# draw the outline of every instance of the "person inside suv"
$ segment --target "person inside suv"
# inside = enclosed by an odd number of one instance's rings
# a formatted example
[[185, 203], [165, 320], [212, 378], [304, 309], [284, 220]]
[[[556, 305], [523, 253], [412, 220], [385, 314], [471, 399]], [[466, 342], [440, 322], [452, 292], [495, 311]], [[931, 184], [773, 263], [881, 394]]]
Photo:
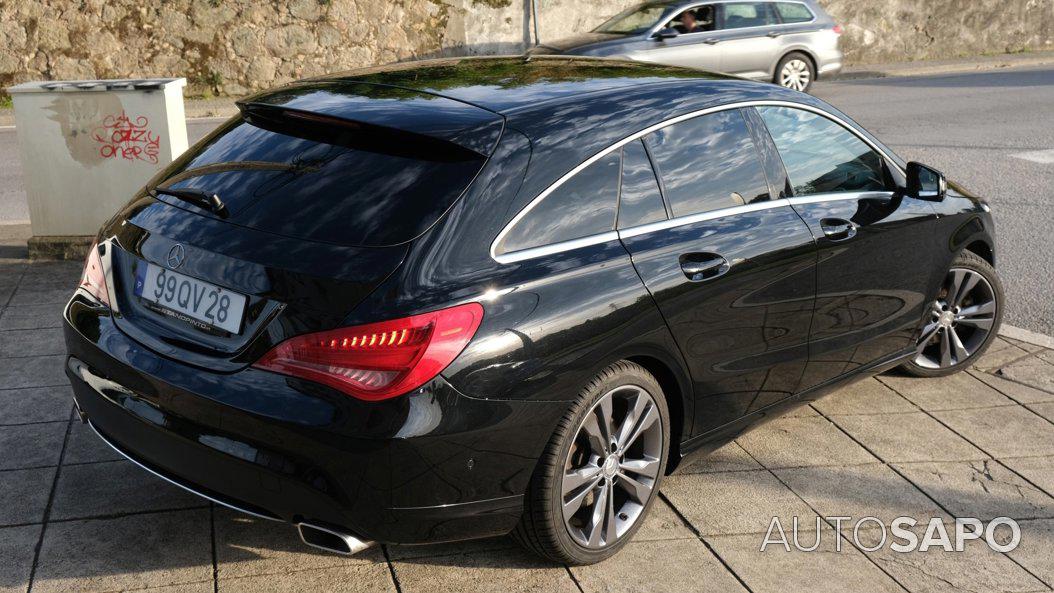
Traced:
[[675, 29], [682, 34], [699, 32], [712, 31], [714, 27], [713, 10], [713, 6], [704, 6], [697, 9], [690, 9], [685, 11], [670, 22], [669, 26]]

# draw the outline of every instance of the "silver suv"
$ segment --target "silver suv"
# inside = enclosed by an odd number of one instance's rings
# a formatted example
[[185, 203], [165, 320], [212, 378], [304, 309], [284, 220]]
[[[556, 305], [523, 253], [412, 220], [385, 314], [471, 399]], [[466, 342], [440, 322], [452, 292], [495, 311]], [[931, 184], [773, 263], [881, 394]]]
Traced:
[[759, 80], [768, 80], [799, 91], [806, 91], [818, 76], [836, 73], [841, 69], [843, 56], [838, 46], [842, 28], [813, 0], [781, 0], [765, 2], [749, 2], [726, 0], [686, 1], [648, 1], [626, 10], [602, 24], [592, 32], [547, 43], [532, 49], [531, 54], [565, 54], [614, 57], [729, 73]]

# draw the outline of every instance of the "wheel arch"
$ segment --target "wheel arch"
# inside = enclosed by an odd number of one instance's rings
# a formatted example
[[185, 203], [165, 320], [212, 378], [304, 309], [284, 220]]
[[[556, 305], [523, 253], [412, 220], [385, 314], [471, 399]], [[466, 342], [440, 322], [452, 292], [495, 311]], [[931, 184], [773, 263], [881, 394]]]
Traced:
[[778, 75], [779, 64], [788, 56], [793, 53], [799, 53], [804, 55], [810, 62], [815, 73], [814, 80], [819, 79], [819, 74], [817, 58], [806, 46], [793, 46], [784, 49], [773, 63], [771, 70], [771, 77], [774, 81]]
[[691, 407], [687, 398], [690, 391], [690, 386], [684, 385], [679, 373], [675, 372], [668, 362], [657, 357], [646, 355], [627, 356], [625, 360], [638, 364], [655, 377], [663, 391], [670, 414], [670, 421], [671, 433], [677, 437], [670, 440], [670, 451], [667, 463], [666, 474], [671, 473], [679, 463], [681, 456], [680, 443], [688, 438], [686, 430], [690, 428], [691, 420], [688, 411]]
[[990, 265], [995, 267], [995, 257], [993, 248], [988, 242], [982, 239], [978, 239], [965, 246], [964, 250], [974, 253], [986, 261]]

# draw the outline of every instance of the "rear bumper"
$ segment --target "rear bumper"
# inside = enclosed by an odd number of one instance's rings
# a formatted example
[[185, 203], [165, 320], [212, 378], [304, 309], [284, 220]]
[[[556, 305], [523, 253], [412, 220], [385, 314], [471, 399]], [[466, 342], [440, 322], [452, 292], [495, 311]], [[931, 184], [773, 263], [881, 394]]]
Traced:
[[479, 400], [462, 395], [440, 377], [410, 395], [371, 405], [316, 385], [249, 368], [232, 374], [209, 373], [157, 355], [118, 331], [109, 316], [76, 297], [66, 308], [67, 371], [78, 407], [103, 439], [135, 462], [170, 481], [221, 504], [270, 519], [334, 527], [380, 543], [422, 543], [457, 540], [506, 533], [514, 527], [522, 510], [522, 497], [535, 464], [566, 404]]

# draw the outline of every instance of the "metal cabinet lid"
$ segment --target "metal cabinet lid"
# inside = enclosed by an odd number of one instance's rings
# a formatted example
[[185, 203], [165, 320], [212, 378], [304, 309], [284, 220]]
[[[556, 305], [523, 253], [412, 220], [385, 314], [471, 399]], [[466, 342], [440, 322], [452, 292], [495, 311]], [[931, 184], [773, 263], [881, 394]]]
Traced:
[[139, 79], [84, 80], [66, 81], [34, 81], [19, 84], [6, 89], [9, 94], [30, 93], [57, 92], [108, 91], [112, 92], [129, 91], [145, 92], [164, 89], [170, 87], [184, 87], [186, 83], [186, 78], [141, 78]]

